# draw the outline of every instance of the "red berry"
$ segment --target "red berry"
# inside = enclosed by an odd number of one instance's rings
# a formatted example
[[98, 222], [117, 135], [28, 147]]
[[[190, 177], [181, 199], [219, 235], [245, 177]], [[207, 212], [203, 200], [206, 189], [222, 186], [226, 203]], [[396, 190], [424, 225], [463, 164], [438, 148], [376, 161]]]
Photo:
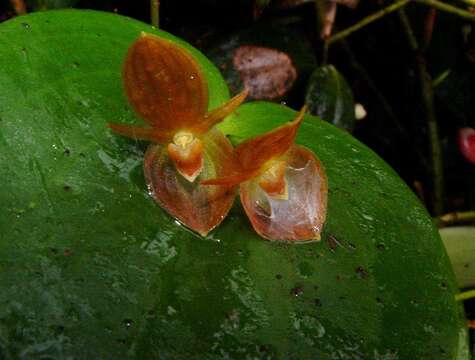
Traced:
[[459, 129], [458, 134], [458, 142], [459, 148], [461, 152], [464, 156], [470, 163], [475, 164], [475, 129], [467, 127]]

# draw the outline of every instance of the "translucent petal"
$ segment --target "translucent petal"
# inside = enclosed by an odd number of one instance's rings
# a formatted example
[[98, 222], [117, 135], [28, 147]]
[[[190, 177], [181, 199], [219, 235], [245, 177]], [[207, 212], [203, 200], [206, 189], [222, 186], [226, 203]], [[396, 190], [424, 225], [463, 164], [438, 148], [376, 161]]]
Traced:
[[248, 216], [256, 232], [263, 237], [270, 240], [283, 240], [294, 241], [319, 240], [321, 231], [326, 218], [327, 196], [327, 179], [322, 165], [313, 153], [304, 147], [294, 145], [285, 156], [287, 166], [285, 174], [288, 190], [288, 200], [269, 196], [259, 184], [259, 179], [255, 178], [240, 184], [241, 201]]
[[176, 169], [174, 162], [169, 158], [167, 148], [161, 145], [151, 145], [145, 154], [144, 172], [150, 192], [161, 207], [187, 227], [204, 236], [215, 227], [224, 219], [232, 205], [236, 192], [236, 186], [221, 185], [217, 186], [204, 186], [200, 184], [200, 180], [221, 177], [233, 168], [234, 158], [233, 149], [228, 139], [218, 130], [212, 130], [201, 137], [204, 148], [204, 164], [199, 176], [195, 181], [191, 182], [183, 177]]

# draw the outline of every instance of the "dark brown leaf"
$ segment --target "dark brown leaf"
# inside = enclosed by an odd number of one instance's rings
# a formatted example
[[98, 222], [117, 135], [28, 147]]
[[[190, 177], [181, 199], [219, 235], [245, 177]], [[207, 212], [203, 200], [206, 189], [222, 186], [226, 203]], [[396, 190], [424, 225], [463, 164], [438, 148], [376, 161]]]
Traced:
[[270, 48], [255, 46], [244, 45], [239, 47], [234, 54], [233, 63], [235, 68], [239, 73], [245, 88], [249, 89], [250, 97], [256, 99], [274, 99], [283, 96], [293, 85], [297, 77], [297, 72], [290, 58], [286, 53]]

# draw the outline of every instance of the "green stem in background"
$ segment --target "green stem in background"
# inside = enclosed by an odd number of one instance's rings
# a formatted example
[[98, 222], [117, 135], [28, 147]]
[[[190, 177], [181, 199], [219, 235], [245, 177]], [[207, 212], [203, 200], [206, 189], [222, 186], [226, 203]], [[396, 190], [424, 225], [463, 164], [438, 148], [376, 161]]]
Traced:
[[475, 0], [459, 0], [462, 2], [470, 6], [475, 6]]
[[383, 17], [388, 14], [393, 12], [404, 6], [410, 2], [410, 0], [398, 0], [392, 4], [364, 18], [360, 21], [354, 25], [347, 28], [330, 37], [327, 41], [328, 46], [335, 42], [343, 39], [367, 25]]
[[475, 211], [468, 211], [466, 212], [454, 212], [445, 214], [438, 217], [434, 219], [438, 226], [441, 227], [456, 223], [462, 222], [475, 221]]
[[456, 15], [460, 17], [471, 21], [475, 21], [475, 14], [470, 12], [437, 0], [413, 0], [416, 2], [435, 8], [439, 10], [447, 12]]
[[328, 61], [328, 54], [329, 46], [328, 41], [325, 41], [323, 47], [322, 64], [322, 65], [326, 65]]
[[[397, 116], [392, 107], [386, 98], [381, 92], [367, 71], [358, 61], [353, 51], [346, 40], [342, 40], [340, 44], [342, 48], [347, 54], [351, 67], [358, 72], [367, 85], [377, 98], [382, 108], [386, 113], [393, 124], [393, 125], [404, 139], [411, 139], [407, 131]], [[423, 165], [428, 171], [431, 167], [426, 158], [414, 141], [409, 140], [406, 146], [410, 146], [417, 155], [422, 165]]]
[[427, 69], [426, 61], [421, 50], [404, 9], [400, 9], [399, 14], [402, 26], [406, 34], [410, 46], [416, 55], [416, 62], [421, 88], [422, 102], [426, 119], [430, 140], [430, 149], [432, 164], [432, 178], [433, 182], [432, 191], [432, 210], [435, 215], [441, 214], [443, 210], [443, 201], [444, 183], [441, 145], [438, 132], [438, 125], [435, 108], [434, 100], [433, 81]]
[[444, 82], [446, 78], [450, 75], [451, 71], [451, 69], [447, 69], [439, 75], [433, 80], [433, 86], [434, 88], [438, 86], [443, 82]]
[[420, 47], [416, 37], [412, 29], [410, 22], [404, 9], [399, 9], [399, 14], [400, 20], [408, 40], [411, 49], [415, 52], [419, 51]]
[[475, 298], [475, 290], [469, 290], [455, 295], [455, 300], [458, 301], [462, 301], [470, 299]]
[[150, 4], [151, 22], [152, 26], [159, 28], [159, 15], [160, 1], [158, 0], [150, 0]]

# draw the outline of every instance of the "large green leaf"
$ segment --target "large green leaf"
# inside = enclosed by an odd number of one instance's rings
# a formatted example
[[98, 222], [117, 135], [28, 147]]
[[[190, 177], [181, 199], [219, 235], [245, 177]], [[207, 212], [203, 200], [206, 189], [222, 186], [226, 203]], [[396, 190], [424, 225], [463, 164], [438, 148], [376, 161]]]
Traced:
[[441, 237], [450, 259], [454, 270], [459, 287], [464, 288], [475, 286], [475, 226], [454, 226], [440, 229], [440, 233]]
[[[120, 78], [122, 60], [129, 45], [142, 29], [173, 39], [194, 52], [208, 77], [212, 108], [228, 98], [227, 90], [217, 70], [202, 55], [177, 39], [141, 23], [115, 15], [83, 11], [59, 11], [32, 14], [0, 24], [0, 272], [0, 358], [48, 358], [115, 359], [119, 358], [200, 359], [252, 358], [313, 359], [464, 359], [465, 331], [460, 327], [459, 308], [454, 300], [457, 287], [438, 234], [418, 200], [387, 165], [357, 140], [328, 124], [308, 115], [297, 140], [317, 153], [327, 169], [330, 189], [328, 219], [321, 242], [298, 245], [272, 243], [259, 238], [252, 230], [238, 203], [223, 224], [205, 239], [195, 236], [168, 216], [147, 195], [141, 168], [145, 145], [112, 135], [105, 127], [106, 121], [138, 122], [126, 102]], [[292, 110], [275, 104], [253, 103], [244, 106], [220, 127], [236, 142], [274, 127], [296, 116]]]

